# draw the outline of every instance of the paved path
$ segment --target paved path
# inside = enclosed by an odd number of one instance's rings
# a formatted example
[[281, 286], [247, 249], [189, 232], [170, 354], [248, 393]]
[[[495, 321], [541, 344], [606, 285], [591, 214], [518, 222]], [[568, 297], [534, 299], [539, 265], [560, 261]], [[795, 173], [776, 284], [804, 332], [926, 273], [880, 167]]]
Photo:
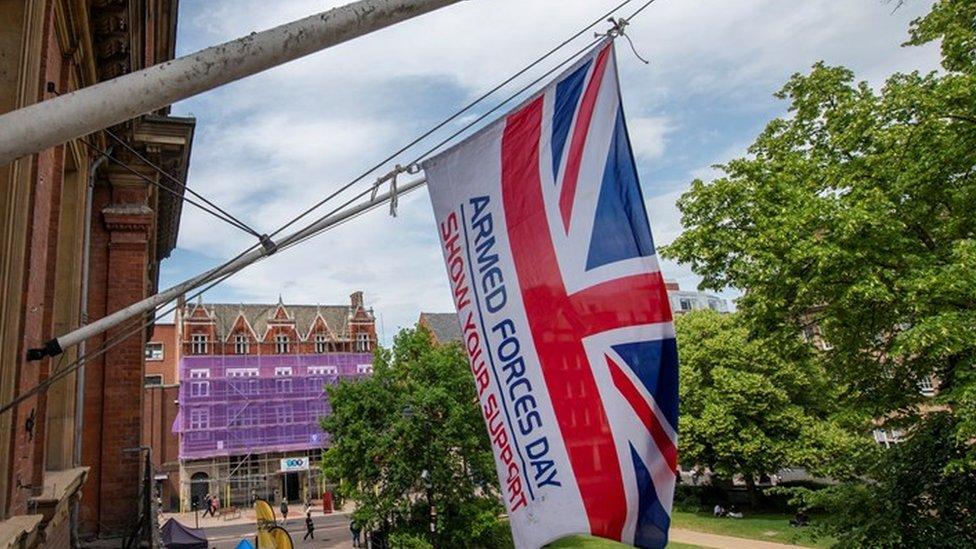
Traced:
[[797, 548], [802, 546], [784, 544], [772, 542], [749, 539], [713, 534], [682, 529], [672, 528], [669, 534], [669, 539], [674, 542], [683, 543], [718, 549], [774, 549]]

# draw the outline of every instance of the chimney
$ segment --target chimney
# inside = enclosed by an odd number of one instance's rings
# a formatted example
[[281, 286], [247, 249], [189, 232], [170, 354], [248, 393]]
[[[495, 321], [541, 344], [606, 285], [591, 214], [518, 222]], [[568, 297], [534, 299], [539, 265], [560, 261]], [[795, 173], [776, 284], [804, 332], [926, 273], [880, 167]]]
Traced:
[[355, 291], [350, 296], [351, 308], [356, 309], [363, 308], [363, 291]]
[[674, 281], [667, 281], [666, 279], [665, 283], [667, 292], [668, 291], [678, 291], [680, 290], [679, 285], [679, 283]]

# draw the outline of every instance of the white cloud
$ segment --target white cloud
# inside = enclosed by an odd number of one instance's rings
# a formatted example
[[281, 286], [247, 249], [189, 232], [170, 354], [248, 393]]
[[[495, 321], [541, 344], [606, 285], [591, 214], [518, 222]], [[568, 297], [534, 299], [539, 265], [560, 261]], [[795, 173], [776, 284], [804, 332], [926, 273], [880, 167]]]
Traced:
[[668, 119], [664, 117], [638, 117], [627, 122], [633, 150], [636, 156], [644, 160], [656, 159], [664, 154], [666, 142], [666, 136], [672, 129]]
[[[615, 0], [482, 0], [461, 3], [226, 86], [176, 106], [173, 113], [195, 112], [198, 120], [189, 184], [261, 231], [269, 231], [334, 190], [470, 98], [491, 87], [619, 1]], [[625, 45], [617, 51], [633, 146], [639, 162], [693, 156], [693, 144], [704, 140], [702, 126], [688, 123], [693, 119], [708, 119], [712, 105], [733, 103], [744, 115], [769, 110], [769, 97], [792, 72], [807, 70], [818, 59], [844, 64], [874, 83], [895, 70], [935, 67], [936, 48], [900, 49], [908, 21], [927, 10], [929, 1], [911, 2], [891, 15], [891, 5], [879, 0], [857, 2], [756, 0], [657, 1], [627, 28], [638, 50], [652, 61], [649, 66], [636, 62]], [[345, 302], [351, 290], [362, 289], [382, 317], [388, 338], [398, 326], [413, 324], [419, 311], [452, 309], [428, 200], [421, 191], [403, 200], [396, 220], [378, 210], [241, 272], [225, 284], [241, 300], [274, 301], [280, 291], [289, 302]], [[188, 0], [181, 3], [180, 48], [184, 53], [302, 17], [347, 1]], [[184, 208], [179, 247], [217, 263], [252, 243], [253, 239], [189, 207]], [[680, 218], [673, 203], [683, 189], [647, 200], [657, 244], [667, 244], [681, 231]], [[709, 161], [720, 162], [739, 155], [754, 136], [732, 126], [713, 129], [710, 139], [728, 150]], [[698, 281], [686, 268], [664, 262], [665, 273], [690, 288]], [[704, 163], [665, 178], [711, 174]], [[526, 82], [553, 65], [549, 62], [508, 89]], [[166, 270], [185, 274], [187, 266]]]

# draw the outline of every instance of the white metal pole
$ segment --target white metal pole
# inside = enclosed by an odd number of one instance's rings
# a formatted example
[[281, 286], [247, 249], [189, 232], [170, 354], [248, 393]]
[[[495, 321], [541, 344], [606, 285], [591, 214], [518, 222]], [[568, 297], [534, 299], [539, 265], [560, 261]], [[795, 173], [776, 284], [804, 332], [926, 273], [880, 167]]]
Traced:
[[459, 1], [455, 0], [361, 0], [354, 3], [244, 37], [23, 108], [0, 116], [0, 167], [21, 156], [38, 152], [72, 139], [164, 107], [175, 102], [239, 79]]
[[[324, 218], [279, 240], [273, 248], [258, 247], [226, 264], [196, 276], [156, 294], [79, 328], [46, 342], [42, 348], [29, 349], [27, 356], [28, 360], [38, 360], [46, 356], [56, 356], [66, 349], [114, 327], [131, 318], [152, 311], [185, 293], [227, 274], [234, 273], [282, 248], [298, 242], [315, 234], [320, 231], [338, 224], [389, 201], [394, 193], [386, 192], [346, 210]], [[427, 178], [422, 178], [399, 185], [396, 194], [403, 195], [425, 184]]]

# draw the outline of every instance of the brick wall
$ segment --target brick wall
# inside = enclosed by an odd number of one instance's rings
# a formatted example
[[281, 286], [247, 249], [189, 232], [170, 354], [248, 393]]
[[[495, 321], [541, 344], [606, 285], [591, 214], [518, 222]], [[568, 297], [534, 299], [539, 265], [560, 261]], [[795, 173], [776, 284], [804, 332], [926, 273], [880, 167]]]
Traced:
[[148, 342], [161, 344], [163, 348], [163, 360], [146, 360], [146, 367], [145, 372], [146, 376], [155, 375], [162, 375], [162, 383], [166, 385], [177, 383], [178, 379], [178, 367], [180, 348], [176, 326], [172, 324], [155, 323]]

